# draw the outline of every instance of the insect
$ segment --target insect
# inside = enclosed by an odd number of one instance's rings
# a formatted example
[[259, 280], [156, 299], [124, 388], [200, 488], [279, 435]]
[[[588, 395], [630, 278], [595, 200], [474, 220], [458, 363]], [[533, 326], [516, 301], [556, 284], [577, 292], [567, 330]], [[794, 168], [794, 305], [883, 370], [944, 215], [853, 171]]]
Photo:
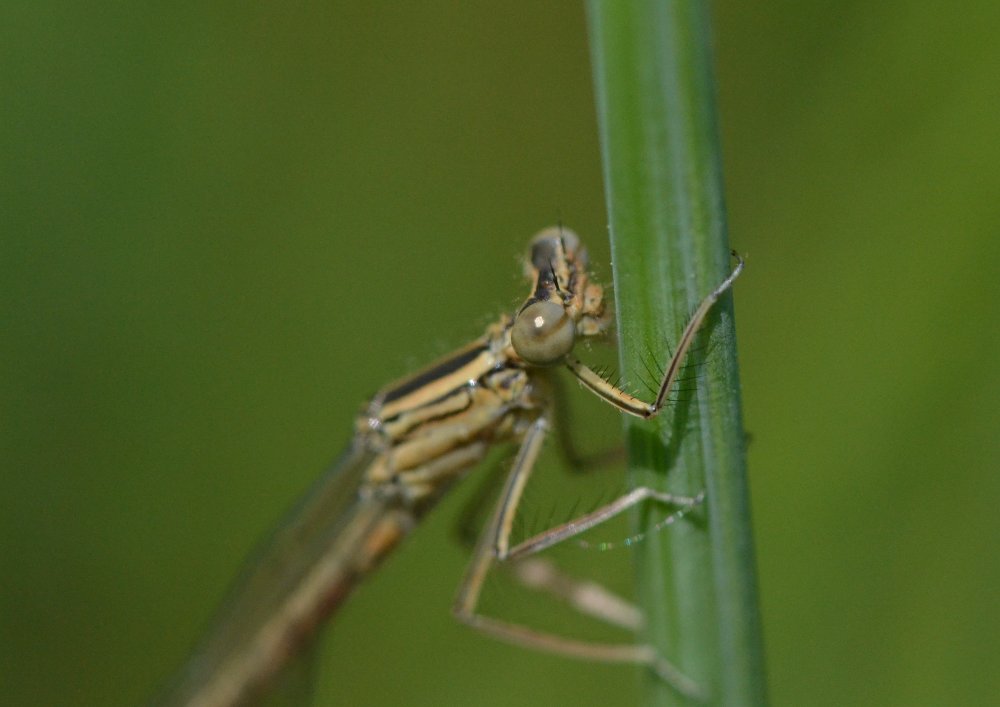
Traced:
[[[569, 593], [544, 565], [531, 564], [531, 555], [575, 536], [646, 500], [666, 504], [685, 512], [703, 500], [640, 487], [576, 519], [511, 545], [512, 523], [550, 425], [553, 404], [546, 378], [557, 367], [565, 367], [586, 389], [624, 413], [650, 419], [662, 410], [697, 332], [715, 301], [730, 287], [744, 266], [741, 258], [729, 276], [701, 301], [683, 332], [652, 402], [644, 401], [613, 385], [572, 355], [575, 342], [604, 333], [612, 322], [602, 288], [588, 276], [586, 252], [576, 234], [564, 228], [549, 228], [531, 239], [524, 269], [531, 280], [531, 293], [514, 316], [503, 316], [478, 339], [413, 375], [384, 387], [361, 410], [351, 445], [339, 461], [316, 483], [248, 567], [193, 657], [158, 704], [217, 707], [246, 704], [260, 697], [278, 674], [310, 644], [318, 629], [357, 585], [417, 524], [447, 490], [478, 464], [496, 443], [520, 445], [495, 510], [478, 542], [452, 610], [459, 620], [499, 639], [577, 658], [646, 665], [682, 692], [696, 695], [699, 688], [646, 645], [585, 642], [534, 630], [477, 613], [478, 600], [487, 574], [497, 562], [520, 566], [522, 580], [548, 587], [554, 593]], [[582, 610], [625, 626], [633, 621], [608, 596], [568, 596]]]

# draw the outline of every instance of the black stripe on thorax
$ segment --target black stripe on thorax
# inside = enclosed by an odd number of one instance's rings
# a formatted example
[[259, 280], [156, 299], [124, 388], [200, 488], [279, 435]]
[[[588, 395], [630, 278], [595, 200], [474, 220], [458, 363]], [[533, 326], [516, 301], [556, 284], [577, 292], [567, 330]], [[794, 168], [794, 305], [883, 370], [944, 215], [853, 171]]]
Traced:
[[442, 378], [459, 369], [473, 360], [488, 348], [487, 343], [483, 342], [460, 351], [404, 381], [400, 385], [385, 392], [381, 401], [383, 405], [390, 403], [427, 385], [438, 379]]

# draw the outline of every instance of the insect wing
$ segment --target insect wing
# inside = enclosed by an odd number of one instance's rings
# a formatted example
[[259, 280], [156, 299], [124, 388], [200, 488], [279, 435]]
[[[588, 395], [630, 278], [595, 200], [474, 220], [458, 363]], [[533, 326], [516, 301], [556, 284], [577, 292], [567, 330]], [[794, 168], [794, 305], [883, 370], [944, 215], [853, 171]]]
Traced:
[[305, 661], [319, 624], [329, 615], [350, 588], [351, 574], [345, 567], [347, 558], [357, 551], [357, 545], [381, 516], [381, 503], [375, 499], [359, 500], [358, 491], [364, 472], [375, 456], [359, 437], [289, 512], [284, 521], [252, 554], [230, 589], [226, 599], [181, 673], [154, 704], [165, 706], [182, 705], [212, 707], [241, 703], [258, 697], [279, 674], [297, 672], [295, 666], [288, 665], [301, 654]]

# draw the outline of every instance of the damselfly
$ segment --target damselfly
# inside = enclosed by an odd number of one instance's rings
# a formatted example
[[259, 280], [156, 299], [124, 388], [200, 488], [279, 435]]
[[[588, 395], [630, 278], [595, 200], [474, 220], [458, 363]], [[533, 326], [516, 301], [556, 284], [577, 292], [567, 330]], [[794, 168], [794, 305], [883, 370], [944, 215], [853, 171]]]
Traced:
[[469, 625], [502, 640], [578, 658], [646, 665], [685, 694], [697, 693], [698, 688], [647, 645], [583, 642], [478, 614], [477, 607], [487, 573], [498, 562], [519, 566], [521, 579], [566, 597], [581, 610], [629, 627], [635, 617], [606, 594], [578, 592], [548, 566], [531, 563], [530, 555], [580, 534], [646, 500], [675, 507], [677, 516], [701, 502], [701, 496], [683, 497], [640, 487], [578, 518], [511, 545], [512, 528], [521, 497], [549, 428], [553, 405], [546, 380], [554, 367], [563, 366], [590, 392], [625, 413], [649, 419], [661, 412], [698, 330], [715, 301], [730, 287], [744, 265], [739, 255], [733, 272], [700, 303], [684, 330], [652, 402], [643, 401], [610, 382], [571, 355], [578, 339], [598, 336], [608, 329], [611, 317], [601, 286], [589, 280], [586, 252], [575, 233], [560, 227], [539, 232], [531, 241], [525, 269], [533, 284], [530, 295], [513, 317], [505, 315], [480, 338], [412, 376], [389, 385], [375, 395], [358, 416], [353, 440], [343, 457], [315, 485], [260, 552], [238, 583], [214, 624], [160, 704], [214, 707], [247, 704], [261, 696], [276, 676], [311, 642], [320, 625], [334, 612], [357, 584], [412, 530], [427, 511], [498, 443], [515, 443], [520, 446], [492, 516], [477, 545], [454, 605], [455, 616]]

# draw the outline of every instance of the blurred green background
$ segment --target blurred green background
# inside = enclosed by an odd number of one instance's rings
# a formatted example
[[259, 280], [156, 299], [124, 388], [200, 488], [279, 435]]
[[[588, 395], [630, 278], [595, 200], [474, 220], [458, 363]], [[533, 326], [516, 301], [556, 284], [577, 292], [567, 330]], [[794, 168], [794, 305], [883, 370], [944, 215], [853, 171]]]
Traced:
[[[598, 272], [610, 272], [584, 13], [576, 3], [208, 4], [10, 2], [0, 8], [0, 328], [0, 703], [14, 705], [129, 705], [141, 703], [181, 659], [247, 551], [347, 440], [358, 404], [385, 382], [467, 340], [524, 295], [517, 261], [529, 235], [560, 219], [587, 237]], [[1000, 692], [998, 403], [996, 298], [1000, 256], [1000, 5], [994, 2], [798, 2], [715, 3], [719, 99], [732, 244], [750, 257], [736, 299], [767, 659], [774, 705], [989, 705]], [[452, 621], [448, 609], [467, 554], [448, 535], [466, 492], [459, 492], [347, 605], [324, 647], [321, 691], [330, 704], [629, 705], [638, 693], [636, 671], [526, 653], [482, 638]], [[617, 425], [599, 410], [580, 420], [583, 430]]]

